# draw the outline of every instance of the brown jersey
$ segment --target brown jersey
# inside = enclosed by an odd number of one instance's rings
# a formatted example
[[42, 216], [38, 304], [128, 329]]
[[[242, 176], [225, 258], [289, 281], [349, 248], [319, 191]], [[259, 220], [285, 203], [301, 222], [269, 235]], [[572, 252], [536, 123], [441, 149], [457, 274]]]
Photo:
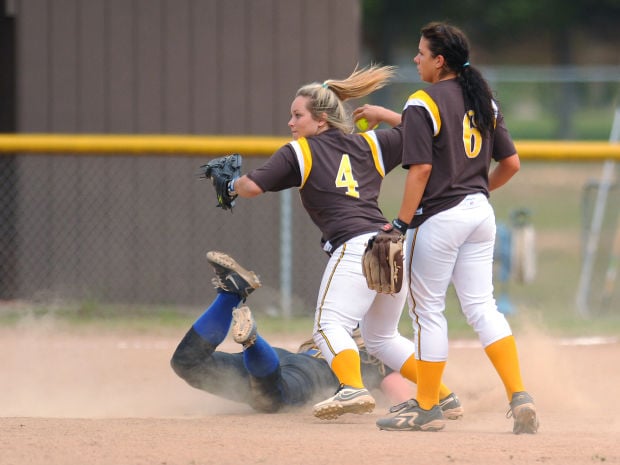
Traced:
[[263, 191], [277, 191], [298, 186], [303, 206], [322, 233], [322, 242], [326, 244], [325, 249], [330, 252], [346, 241], [361, 234], [375, 231], [387, 221], [379, 208], [378, 200], [382, 178], [401, 162], [402, 141], [400, 127], [357, 134], [345, 134], [337, 129], [331, 129], [319, 135], [291, 141], [273, 154], [265, 164], [247, 174]]
[[495, 129], [489, 137], [482, 137], [479, 131], [471, 126], [468, 113], [472, 110], [465, 107], [461, 88], [455, 78], [433, 84], [425, 90], [417, 91], [409, 97], [402, 114], [403, 138], [403, 159], [402, 163], [405, 168], [417, 164], [432, 164], [432, 170], [418, 210], [411, 224], [412, 227], [417, 227], [429, 217], [456, 205], [467, 195], [480, 192], [489, 197], [488, 182], [489, 167], [492, 159], [497, 161], [517, 153], [514, 144], [505, 126], [503, 118], [494, 102], [496, 113]]

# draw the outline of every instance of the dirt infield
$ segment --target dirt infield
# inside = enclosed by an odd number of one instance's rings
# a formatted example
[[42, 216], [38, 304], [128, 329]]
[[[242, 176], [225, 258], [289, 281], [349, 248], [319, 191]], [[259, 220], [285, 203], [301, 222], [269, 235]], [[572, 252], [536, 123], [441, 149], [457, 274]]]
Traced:
[[[564, 464], [620, 463], [620, 402], [616, 399], [620, 382], [620, 342], [616, 339], [559, 340], [532, 333], [517, 334], [526, 384], [537, 402], [541, 424], [539, 434], [518, 436], [511, 434], [512, 421], [504, 417], [508, 405], [499, 382], [477, 341], [453, 341], [445, 380], [459, 394], [467, 413], [462, 420], [449, 422], [445, 430], [439, 433], [399, 432], [378, 431], [373, 422], [385, 412], [385, 400], [379, 397], [379, 406], [371, 415], [342, 417], [336, 421], [321, 421], [311, 416], [310, 407], [279, 414], [258, 414], [243, 405], [225, 401], [189, 387], [174, 375], [168, 362], [182, 333], [170, 330], [147, 334], [96, 329], [62, 330], [52, 323], [31, 322], [12, 329], [0, 328], [0, 465], [144, 464], [189, 465], [214, 464], [324, 464], [483, 464]], [[269, 336], [270, 341], [293, 349], [302, 337]], [[238, 350], [233, 344], [227, 342], [222, 349]]]

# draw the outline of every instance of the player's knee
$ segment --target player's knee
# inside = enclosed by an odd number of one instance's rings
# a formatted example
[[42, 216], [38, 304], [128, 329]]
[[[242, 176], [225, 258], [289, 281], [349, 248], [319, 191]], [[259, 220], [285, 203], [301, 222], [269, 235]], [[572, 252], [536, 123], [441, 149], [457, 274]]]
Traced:
[[[170, 361], [170, 364], [173, 370], [178, 376], [187, 381], [190, 385], [194, 385], [198, 383], [200, 376], [197, 372], [197, 368], [203, 366], [205, 361], [210, 357], [215, 348], [210, 344], [204, 340], [192, 329], [190, 329], [177, 347]], [[203, 372], [206, 367], [202, 367]]]
[[211, 377], [210, 373], [206, 370], [201, 369], [200, 365], [191, 359], [183, 356], [183, 354], [175, 352], [170, 361], [171, 367], [176, 374], [188, 384], [193, 387], [200, 389], [204, 389], [205, 380]]
[[170, 361], [171, 367], [176, 374], [181, 378], [187, 380], [191, 377], [192, 368], [194, 364], [190, 362], [183, 352], [177, 349], [173, 355]]

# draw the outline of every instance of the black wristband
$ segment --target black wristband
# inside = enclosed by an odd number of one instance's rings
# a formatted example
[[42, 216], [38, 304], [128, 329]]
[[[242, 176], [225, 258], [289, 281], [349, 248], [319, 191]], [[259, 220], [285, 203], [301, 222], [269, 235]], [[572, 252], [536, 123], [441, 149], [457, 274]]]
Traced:
[[392, 226], [397, 230], [403, 235], [407, 235], [406, 234], [408, 228], [408, 224], [398, 218], [395, 218], [392, 222]]

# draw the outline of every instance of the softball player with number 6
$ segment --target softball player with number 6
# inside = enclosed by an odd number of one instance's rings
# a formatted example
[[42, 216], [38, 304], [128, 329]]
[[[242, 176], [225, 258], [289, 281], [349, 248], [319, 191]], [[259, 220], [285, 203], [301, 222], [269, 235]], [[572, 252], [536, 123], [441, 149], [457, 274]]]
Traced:
[[[461, 30], [443, 23], [431, 23], [422, 29], [418, 52], [414, 60], [422, 80], [432, 85], [409, 96], [402, 114], [403, 146], [403, 167], [408, 169], [403, 198], [397, 219], [409, 225], [406, 240], [406, 273], [409, 279], [408, 302], [415, 332], [418, 384], [417, 396], [394, 415], [377, 421], [379, 428], [389, 430], [438, 430], [445, 427], [439, 401], [439, 387], [448, 355], [447, 322], [444, 313], [447, 287], [453, 283], [465, 318], [477, 333], [486, 353], [504, 384], [510, 406], [509, 414], [514, 418], [513, 433], [537, 433], [538, 422], [535, 404], [523, 385], [516, 345], [511, 329], [503, 314], [499, 312], [493, 295], [492, 268], [496, 227], [493, 209], [488, 200], [489, 192], [505, 184], [521, 168], [518, 155], [488, 85], [478, 70], [469, 64], [469, 44]], [[357, 111], [356, 117], [365, 116], [372, 124], [375, 120], [364, 113], [368, 108]], [[491, 160], [498, 163], [489, 174]]]

